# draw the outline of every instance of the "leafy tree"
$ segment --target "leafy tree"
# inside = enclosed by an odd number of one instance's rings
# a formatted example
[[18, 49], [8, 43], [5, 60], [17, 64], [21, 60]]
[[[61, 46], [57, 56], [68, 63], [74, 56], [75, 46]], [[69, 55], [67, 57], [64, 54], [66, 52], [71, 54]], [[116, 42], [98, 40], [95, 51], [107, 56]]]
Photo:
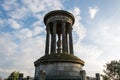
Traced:
[[13, 71], [7, 79], [8, 80], [18, 80], [19, 76], [19, 72], [14, 71], [14, 73]]
[[115, 61], [111, 61], [111, 62], [106, 64], [105, 66], [106, 70], [105, 68], [103, 71], [105, 74], [106, 75], [102, 75], [103, 80], [120, 80], [120, 59], [119, 61], [113, 60]]

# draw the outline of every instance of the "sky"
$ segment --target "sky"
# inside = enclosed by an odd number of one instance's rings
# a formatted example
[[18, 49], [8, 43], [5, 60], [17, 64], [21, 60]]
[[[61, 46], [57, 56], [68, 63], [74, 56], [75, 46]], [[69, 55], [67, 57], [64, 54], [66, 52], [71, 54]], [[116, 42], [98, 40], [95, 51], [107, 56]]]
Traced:
[[29, 75], [30, 76], [34, 76], [34, 72], [35, 68], [33, 63], [39, 58], [45, 54], [45, 37], [46, 33], [45, 28], [46, 28], [43, 21], [44, 16], [50, 11], [55, 10], [65, 10], [72, 13], [75, 17], [75, 22], [73, 26], [73, 36], [74, 50], [74, 54], [80, 58], [81, 59], [85, 61], [85, 66], [82, 68], [87, 71], [86, 72], [88, 76], [94, 76], [96, 72], [97, 73], [103, 73], [103, 71], [105, 63], [109, 62], [112, 60], [120, 60], [120, 21], [119, 23], [120, 17], [120, 0], [53, 0], [4, 0], [0, 0], [0, 76], [3, 78], [7, 78], [10, 73], [14, 71], [18, 71], [25, 74], [25, 76]]

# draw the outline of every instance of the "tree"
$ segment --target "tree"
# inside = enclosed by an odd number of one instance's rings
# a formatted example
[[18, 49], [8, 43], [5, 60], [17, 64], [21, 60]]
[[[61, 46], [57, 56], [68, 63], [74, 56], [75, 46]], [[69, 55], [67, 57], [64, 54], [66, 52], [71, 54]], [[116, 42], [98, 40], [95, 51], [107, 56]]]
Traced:
[[13, 71], [7, 79], [8, 80], [18, 80], [19, 76], [19, 72], [14, 71], [14, 73]]
[[106, 64], [105, 67], [107, 69], [105, 69], [102, 71], [106, 74], [102, 75], [103, 80], [120, 80], [120, 59], [119, 61], [113, 60], [115, 61], [111, 61], [111, 62]]

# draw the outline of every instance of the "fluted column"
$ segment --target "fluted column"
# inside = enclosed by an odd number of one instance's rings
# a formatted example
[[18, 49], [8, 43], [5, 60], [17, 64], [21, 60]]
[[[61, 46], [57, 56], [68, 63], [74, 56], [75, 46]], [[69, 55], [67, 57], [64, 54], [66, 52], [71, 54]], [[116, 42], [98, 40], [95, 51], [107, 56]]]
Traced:
[[51, 41], [52, 39], [51, 44], [51, 53], [56, 53], [56, 24], [58, 23], [54, 22], [53, 22], [52, 35], [51, 39], [52, 37]]
[[45, 55], [48, 55], [49, 53], [49, 41], [50, 29], [48, 24], [47, 23], [46, 33], [47, 31], [46, 38], [46, 46], [45, 51]]
[[73, 44], [72, 33], [72, 26], [73, 25], [69, 24], [69, 46], [70, 54], [74, 54], [73, 48]]
[[63, 53], [67, 52], [66, 49], [67, 51], [66, 46], [66, 37], [65, 33], [66, 29], [65, 26], [66, 28], [66, 23], [64, 22], [62, 22], [62, 47]]

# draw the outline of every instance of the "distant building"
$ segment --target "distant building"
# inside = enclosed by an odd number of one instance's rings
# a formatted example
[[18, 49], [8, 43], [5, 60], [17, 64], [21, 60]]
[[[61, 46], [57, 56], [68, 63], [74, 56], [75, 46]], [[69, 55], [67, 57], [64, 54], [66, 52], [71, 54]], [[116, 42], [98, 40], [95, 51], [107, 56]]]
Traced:
[[98, 74], [97, 73], [95, 78], [89, 77], [86, 76], [86, 72], [81, 68], [83, 67], [85, 62], [76, 56], [74, 54], [73, 44], [72, 31], [73, 25], [75, 21], [74, 16], [70, 13], [66, 11], [62, 10], [54, 10], [56, 11], [52, 11], [45, 15], [44, 20], [44, 22], [46, 26], [46, 40], [45, 55], [43, 56], [39, 59], [34, 62], [35, 68], [35, 80], [100, 80], [100, 75]]

